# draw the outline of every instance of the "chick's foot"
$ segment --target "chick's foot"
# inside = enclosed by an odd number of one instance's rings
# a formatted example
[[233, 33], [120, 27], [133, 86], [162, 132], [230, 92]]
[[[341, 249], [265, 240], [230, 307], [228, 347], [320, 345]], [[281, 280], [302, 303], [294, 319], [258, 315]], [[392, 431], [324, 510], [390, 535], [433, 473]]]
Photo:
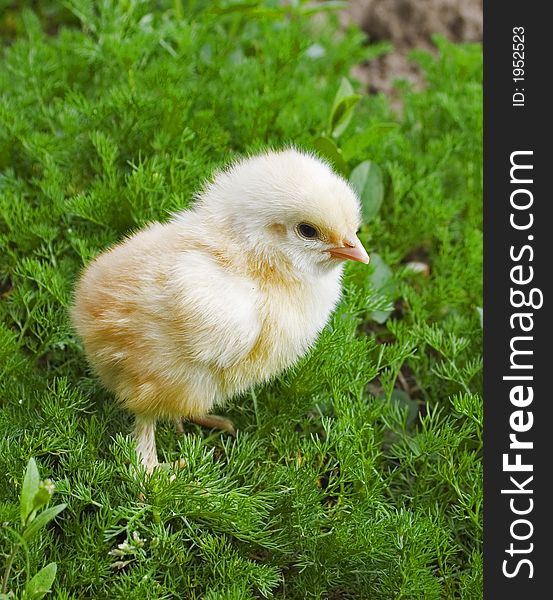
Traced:
[[136, 415], [135, 420], [134, 436], [136, 441], [136, 450], [139, 458], [147, 473], [151, 474], [155, 468], [159, 466], [157, 455], [155, 440], [155, 435], [156, 419], [141, 415]]
[[[234, 437], [236, 437], [236, 430], [232, 421], [224, 417], [217, 415], [205, 415], [199, 416], [188, 417], [187, 420], [200, 426], [212, 429], [217, 429], [225, 432]], [[177, 423], [177, 432], [181, 433], [184, 432], [181, 420], [180, 427]]]

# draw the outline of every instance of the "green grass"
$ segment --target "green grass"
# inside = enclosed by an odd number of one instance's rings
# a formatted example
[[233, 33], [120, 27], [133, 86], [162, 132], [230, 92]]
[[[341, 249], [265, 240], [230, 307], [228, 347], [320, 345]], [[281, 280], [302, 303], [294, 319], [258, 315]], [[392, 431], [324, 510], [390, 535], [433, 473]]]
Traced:
[[[363, 36], [354, 29], [338, 35], [335, 18], [312, 23], [305, 7], [279, 9], [277, 3], [185, 2], [71, 2], [42, 4], [37, 14], [11, 6], [0, 20], [4, 44], [0, 68], [0, 364], [0, 549], [6, 561], [18, 540], [19, 502], [26, 463], [34, 456], [42, 476], [56, 482], [55, 502], [68, 506], [15, 557], [6, 588], [20, 595], [26, 581], [51, 561], [58, 564], [51, 597], [62, 599], [204, 598], [208, 600], [260, 598], [477, 599], [482, 595], [482, 335], [479, 311], [482, 301], [481, 47], [452, 45], [438, 38], [439, 56], [417, 55], [427, 74], [426, 90], [416, 93], [403, 85], [401, 118], [390, 110], [386, 97], [363, 95], [345, 103], [349, 125], [337, 132], [335, 96], [351, 65], [370, 59], [385, 48], [363, 45]], [[131, 230], [186, 206], [204, 178], [233, 156], [290, 143], [328, 155], [347, 178], [356, 170], [369, 220], [360, 234], [374, 260], [372, 266], [350, 265], [346, 274], [344, 299], [311, 354], [274, 383], [230, 403], [227, 412], [241, 431], [236, 440], [192, 427], [180, 438], [169, 423], [159, 426], [158, 450], [164, 460], [186, 457], [187, 467], [173, 479], [164, 471], [147, 480], [134, 476], [130, 416], [121, 410], [90, 372], [66, 314], [76, 276], [86, 261]], [[415, 260], [429, 265], [430, 276], [414, 273], [406, 264]]]

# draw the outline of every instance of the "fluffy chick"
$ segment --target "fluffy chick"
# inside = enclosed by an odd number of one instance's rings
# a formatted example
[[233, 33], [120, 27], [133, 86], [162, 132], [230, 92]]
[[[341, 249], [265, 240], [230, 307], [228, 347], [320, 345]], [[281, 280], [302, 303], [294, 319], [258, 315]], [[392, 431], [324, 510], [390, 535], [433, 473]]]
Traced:
[[72, 313], [73, 323], [83, 342], [88, 360], [107, 388], [135, 415], [135, 434], [139, 458], [150, 473], [158, 463], [155, 442], [155, 423], [159, 418], [188, 419], [206, 424], [227, 426], [228, 422], [205, 417], [215, 405], [279, 374], [308, 352], [339, 300], [344, 259], [368, 263], [369, 257], [355, 234], [360, 224], [359, 200], [347, 183], [320, 160], [293, 149], [257, 155], [238, 162], [220, 171], [198, 196], [192, 208], [176, 214], [169, 222], [152, 224], [99, 255], [83, 272], [77, 285]]

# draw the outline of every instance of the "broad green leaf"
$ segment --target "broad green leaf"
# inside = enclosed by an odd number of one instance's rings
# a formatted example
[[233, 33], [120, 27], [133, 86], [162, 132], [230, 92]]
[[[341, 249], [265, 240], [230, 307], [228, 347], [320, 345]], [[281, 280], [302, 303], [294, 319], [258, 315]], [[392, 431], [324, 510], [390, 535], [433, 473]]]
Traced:
[[352, 118], [354, 109], [356, 105], [361, 97], [360, 95], [354, 95], [343, 99], [332, 113], [330, 131], [333, 137], [338, 138], [345, 130], [349, 124]]
[[387, 321], [392, 311], [391, 310], [387, 311], [383, 311], [382, 310], [378, 311], [374, 311], [370, 316], [370, 319], [373, 321], [382, 325], [383, 324]]
[[343, 174], [347, 172], [347, 166], [336, 144], [332, 139], [325, 136], [321, 136], [314, 141], [313, 145], [320, 154], [329, 160], [336, 169]]
[[[372, 268], [369, 279], [375, 291], [386, 294], [392, 291], [392, 282], [393, 273], [389, 266], [384, 261], [380, 255], [375, 253], [371, 253], [371, 263]], [[375, 321], [380, 324], [383, 324], [388, 318], [392, 311], [390, 310], [378, 310], [373, 312], [369, 315], [371, 320]]]
[[51, 562], [40, 570], [27, 584], [25, 588], [25, 598], [31, 600], [39, 600], [45, 596], [50, 591], [57, 572], [57, 563]]
[[29, 540], [33, 537], [44, 527], [62, 511], [66, 508], [67, 504], [61, 504], [46, 509], [38, 514], [32, 522], [27, 526], [23, 532], [23, 537], [25, 540]]
[[345, 130], [349, 124], [352, 118], [354, 109], [361, 96], [355, 93], [350, 83], [346, 78], [342, 78], [340, 86], [334, 100], [330, 115], [329, 124], [329, 132], [333, 137], [338, 138]]
[[393, 275], [392, 271], [379, 254], [375, 253], [371, 253], [371, 262], [372, 270], [369, 278], [374, 290], [381, 291], [386, 289]]
[[37, 493], [33, 499], [33, 511], [40, 510], [46, 503], [47, 505], [51, 498], [54, 491], [54, 485], [51, 481], [47, 479], [46, 481], [41, 481], [38, 487]]
[[37, 466], [33, 457], [28, 462], [22, 488], [20, 502], [21, 523], [24, 524], [33, 510], [34, 498], [38, 490], [40, 478]]
[[354, 158], [362, 158], [362, 154], [369, 145], [380, 140], [389, 132], [399, 127], [398, 123], [388, 122], [376, 124], [360, 132], [353, 135], [342, 144], [342, 152], [345, 160], [348, 161]]
[[355, 167], [351, 173], [349, 179], [350, 183], [358, 194], [361, 201], [363, 218], [364, 223], [369, 223], [378, 213], [382, 204], [384, 196], [384, 182], [382, 172], [378, 165], [370, 161], [364, 161]]
[[402, 408], [407, 409], [407, 415], [406, 424], [411, 425], [417, 417], [419, 410], [419, 406], [417, 401], [412, 399], [406, 391], [397, 388], [392, 391], [391, 398], [392, 402], [396, 403]]
[[344, 77], [342, 77], [339, 88], [336, 93], [331, 111], [331, 115], [335, 110], [339, 103], [346, 97], [354, 95], [354, 91], [352, 86], [348, 79]]

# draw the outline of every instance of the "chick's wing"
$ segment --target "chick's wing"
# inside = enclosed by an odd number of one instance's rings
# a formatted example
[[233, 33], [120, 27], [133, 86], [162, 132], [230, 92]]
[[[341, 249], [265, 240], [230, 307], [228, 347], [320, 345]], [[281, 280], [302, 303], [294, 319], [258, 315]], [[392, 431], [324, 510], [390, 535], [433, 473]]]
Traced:
[[255, 284], [251, 279], [238, 275], [221, 265], [207, 253], [194, 250], [189, 250], [182, 253], [180, 259], [173, 269], [170, 283], [175, 301], [175, 334], [190, 357], [197, 361], [213, 364], [220, 368], [229, 368], [245, 357], [252, 349], [261, 332], [261, 324], [257, 310], [258, 302], [258, 291]]

